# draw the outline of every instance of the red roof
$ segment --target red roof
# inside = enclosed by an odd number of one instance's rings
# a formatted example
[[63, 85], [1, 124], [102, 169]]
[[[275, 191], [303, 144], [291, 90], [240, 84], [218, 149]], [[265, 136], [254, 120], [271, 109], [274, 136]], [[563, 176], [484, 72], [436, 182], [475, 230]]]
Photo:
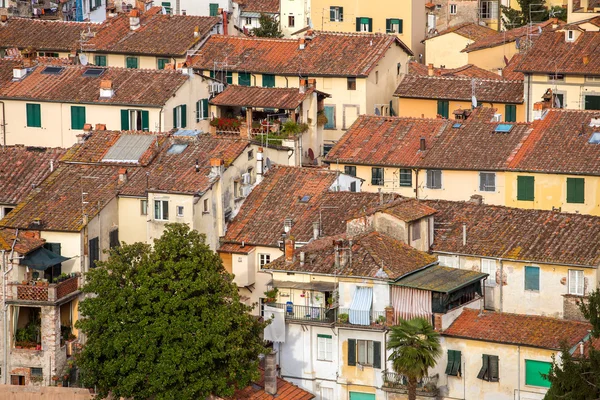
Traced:
[[310, 400], [316, 397], [310, 393], [285, 380], [278, 377], [277, 380], [277, 394], [274, 396], [265, 392], [264, 387], [264, 369], [259, 369], [261, 376], [259, 380], [243, 389], [236, 391], [234, 395], [227, 400]]
[[513, 80], [518, 80], [523, 81], [524, 77], [523, 73], [516, 71], [522, 60], [525, 54], [523, 53], [517, 53], [511, 58], [509, 62], [506, 66], [502, 71], [502, 75], [504, 79]]
[[547, 317], [482, 311], [464, 308], [460, 316], [441, 334], [445, 336], [491, 342], [540, 348], [552, 350], [560, 350], [561, 341], [565, 340], [568, 346], [572, 347], [585, 338], [591, 329], [591, 325], [587, 323]]
[[250, 12], [265, 13], [278, 14], [280, 9], [280, 4], [279, 0], [238, 0], [236, 1], [240, 6], [242, 12]]
[[[460, 67], [450, 69], [446, 68], [434, 68], [434, 76], [449, 76], [466, 77], [488, 79], [509, 79], [505, 77], [504, 78], [496, 73], [478, 67], [472, 64], [467, 64]], [[427, 65], [419, 63], [415, 61], [411, 61], [408, 65], [408, 74], [428, 76], [429, 73]], [[521, 80], [523, 79], [521, 74]]]
[[474, 41], [479, 40], [497, 33], [498, 32], [492, 29], [475, 23], [470, 22], [467, 22], [452, 26], [446, 29], [439, 32], [434, 36], [428, 37], [426, 40], [450, 33], [454, 33]]
[[17, 241], [15, 242], [16, 229], [12, 229], [0, 228], [0, 250], [11, 251], [14, 242], [14, 249], [16, 252], [22, 255], [26, 254], [44, 245], [45, 240], [39, 238], [39, 234], [31, 231], [19, 231]]
[[292, 110], [296, 109], [309, 96], [314, 92], [314, 88], [307, 89], [301, 93], [298, 88], [276, 88], [256, 87], [229, 85], [225, 90], [210, 100], [211, 104], [222, 106], [254, 107], [261, 108], [270, 108]]

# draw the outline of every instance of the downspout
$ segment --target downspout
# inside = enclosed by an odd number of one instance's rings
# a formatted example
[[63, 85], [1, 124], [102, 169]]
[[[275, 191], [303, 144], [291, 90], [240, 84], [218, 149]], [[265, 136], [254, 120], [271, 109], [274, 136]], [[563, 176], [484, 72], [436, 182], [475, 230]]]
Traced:
[[6, 129], [5, 110], [5, 105], [4, 101], [0, 101], [0, 104], [2, 104], [2, 126], [3, 142], [3, 146], [6, 146]]
[[10, 268], [6, 271], [6, 265], [5, 250], [2, 251], [2, 264], [3, 274], [2, 278], [3, 310], [3, 331], [4, 335], [3, 352], [4, 359], [3, 362], [3, 371], [5, 371], [2, 375], [2, 380], [4, 384], [7, 384], [8, 361], [7, 362], [8, 354], [8, 334], [7, 313], [8, 307], [6, 303], [6, 276], [12, 271], [13, 267], [14, 248], [16, 244], [18, 236], [19, 230], [17, 227], [15, 237], [11, 246], [10, 261]]
[[527, 84], [527, 94], [526, 115], [526, 120], [527, 122], [531, 122], [531, 117], [530, 112], [532, 104], [531, 103], [531, 74], [526, 74]]
[[[164, 130], [162, 126], [162, 117], [164, 106], [160, 108], [159, 115], [159, 132], [163, 132]], [[150, 130], [150, 127], [149, 128]]]
[[521, 399], [520, 394], [520, 384], [521, 380], [520, 367], [520, 345], [517, 345], [518, 355], [518, 361], [517, 359], [518, 364], [517, 368], [518, 370], [518, 395], [517, 400], [519, 400]]
[[286, 88], [290, 87], [289, 86], [288, 80], [287, 76], [284, 76], [284, 77], [286, 81]]
[[251, 75], [254, 79], [254, 84], [251, 86], [256, 86], [256, 75], [255, 74], [251, 74]]
[[419, 200], [419, 195], [418, 191], [419, 185], [419, 170], [417, 167], [415, 170], [414, 168], [415, 174], [415, 190], [414, 188], [415, 194], [415, 199]]
[[503, 261], [500, 257], [499, 259], [500, 267], [500, 280], [499, 284], [500, 286], [499, 290], [500, 294], [500, 312], [504, 311], [503, 310]]

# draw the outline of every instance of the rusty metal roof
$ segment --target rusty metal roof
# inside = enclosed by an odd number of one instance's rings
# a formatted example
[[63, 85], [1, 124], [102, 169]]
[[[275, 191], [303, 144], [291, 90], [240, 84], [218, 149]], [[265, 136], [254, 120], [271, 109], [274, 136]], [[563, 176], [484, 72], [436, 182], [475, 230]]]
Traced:
[[475, 272], [477, 271], [467, 270], [436, 265], [431, 267], [421, 270], [399, 280], [391, 284], [395, 285], [431, 291], [445, 293], [450, 293], [462, 288], [472, 283], [481, 280], [490, 274]]

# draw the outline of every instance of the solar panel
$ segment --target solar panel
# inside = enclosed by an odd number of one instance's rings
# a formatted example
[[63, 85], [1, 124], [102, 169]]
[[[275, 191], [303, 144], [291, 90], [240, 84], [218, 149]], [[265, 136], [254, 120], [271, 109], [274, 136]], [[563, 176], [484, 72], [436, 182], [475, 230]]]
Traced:
[[117, 141], [108, 151], [102, 160], [104, 162], [138, 163], [140, 158], [148, 149], [153, 142], [155, 137], [152, 135], [123, 134]]
[[64, 69], [64, 67], [54, 67], [48, 66], [44, 68], [44, 70], [40, 73], [44, 74], [57, 75], [61, 73]]
[[83, 76], [90, 77], [97, 77], [101, 75], [105, 72], [105, 69], [99, 68], [89, 68], [84, 71]]
[[508, 133], [512, 130], [513, 126], [512, 124], [500, 124], [496, 126], [495, 131], [495, 132], [502, 133]]
[[594, 132], [590, 138], [589, 141], [590, 144], [600, 144], [600, 132]]
[[463, 125], [460, 123], [454, 123], [452, 126], [452, 128], [459, 128]]
[[188, 144], [174, 144], [167, 150], [167, 154], [181, 154], [188, 146]]

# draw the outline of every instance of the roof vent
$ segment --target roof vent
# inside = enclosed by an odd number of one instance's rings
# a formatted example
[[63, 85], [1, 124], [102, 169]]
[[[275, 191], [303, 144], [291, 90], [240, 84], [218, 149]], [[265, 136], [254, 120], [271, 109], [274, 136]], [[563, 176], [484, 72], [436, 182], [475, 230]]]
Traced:
[[129, 15], [130, 27], [131, 30], [137, 30], [140, 26], [140, 11], [136, 9], [132, 9]]
[[37, 217], [39, 218], [34, 218], [32, 222], [33, 224], [33, 225], [37, 226], [41, 226], [42, 224], [41, 218]]
[[113, 88], [112, 81], [110, 80], [103, 79], [100, 83], [100, 98], [109, 99], [107, 98], [112, 98], [114, 94], [114, 90]]

